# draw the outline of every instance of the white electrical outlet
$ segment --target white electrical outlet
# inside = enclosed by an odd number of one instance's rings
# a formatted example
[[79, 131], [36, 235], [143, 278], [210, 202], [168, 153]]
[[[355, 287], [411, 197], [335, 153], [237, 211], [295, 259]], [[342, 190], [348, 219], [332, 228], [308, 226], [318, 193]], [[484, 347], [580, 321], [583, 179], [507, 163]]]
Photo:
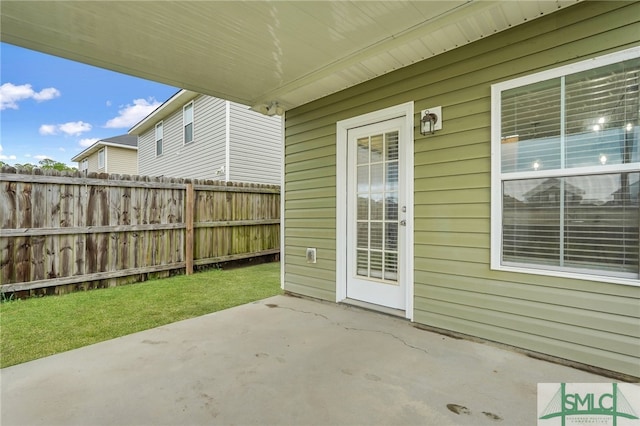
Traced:
[[317, 253], [316, 248], [307, 248], [306, 251], [306, 259], [307, 263], [309, 263], [313, 264], [317, 263]]

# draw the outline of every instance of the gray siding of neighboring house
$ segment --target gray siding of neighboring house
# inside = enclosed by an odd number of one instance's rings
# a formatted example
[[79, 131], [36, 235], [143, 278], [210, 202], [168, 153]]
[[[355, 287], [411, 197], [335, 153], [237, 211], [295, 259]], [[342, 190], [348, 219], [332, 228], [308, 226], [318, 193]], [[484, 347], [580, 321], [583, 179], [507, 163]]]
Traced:
[[[640, 30], [640, 2], [582, 2], [563, 10], [394, 72], [287, 112], [285, 127], [285, 186], [284, 287], [287, 291], [334, 301], [336, 288], [336, 255], [336, 215], [336, 122], [405, 102], [415, 101], [415, 123], [421, 109], [436, 105], [443, 106], [444, 129], [424, 138], [415, 129], [414, 180], [414, 279], [415, 283], [414, 322], [481, 338], [640, 377], [640, 287], [490, 270], [491, 84], [638, 45]], [[318, 264], [306, 264], [305, 247], [317, 247]]]
[[282, 122], [280, 117], [269, 117], [250, 110], [246, 106], [229, 101], [230, 113], [230, 128], [229, 167], [227, 179], [236, 182], [250, 182], [281, 185], [282, 152], [282, 142], [281, 138]]
[[186, 178], [211, 179], [217, 178], [224, 179], [224, 175], [216, 177], [216, 171], [225, 164], [225, 101], [213, 97], [199, 96], [194, 99], [194, 141], [185, 145], [183, 141], [183, 117], [182, 106], [168, 117], [163, 120], [163, 154], [156, 157], [155, 132], [155, 122], [153, 127], [139, 136], [138, 145], [138, 154], [139, 174], [149, 176], [162, 176]]

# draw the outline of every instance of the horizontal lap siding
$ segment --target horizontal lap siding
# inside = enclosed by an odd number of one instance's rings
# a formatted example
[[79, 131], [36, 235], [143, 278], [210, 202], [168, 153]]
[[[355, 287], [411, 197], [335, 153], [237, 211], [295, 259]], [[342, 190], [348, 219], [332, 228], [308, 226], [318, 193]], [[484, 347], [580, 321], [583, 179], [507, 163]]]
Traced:
[[282, 124], [280, 117], [269, 117], [253, 111], [249, 110], [247, 106], [230, 102], [230, 130], [229, 169], [227, 179], [236, 182], [246, 182], [281, 185]]
[[[335, 146], [335, 134], [317, 138], [313, 136], [314, 128], [305, 134], [312, 135], [307, 139], [302, 135], [296, 138], [288, 138], [285, 147], [285, 173], [284, 178], [286, 191], [284, 193], [285, 213], [287, 224], [284, 237], [285, 290], [327, 300], [335, 300], [336, 265], [335, 204], [336, 191]], [[313, 247], [317, 249], [317, 264], [306, 264], [306, 247]]]
[[[287, 112], [285, 163], [285, 288], [293, 292], [330, 299], [335, 297], [335, 227], [335, 125], [338, 121], [409, 101], [415, 101], [416, 122], [421, 109], [438, 105], [443, 106], [443, 130], [426, 138], [415, 132], [414, 253], [415, 306], [414, 322], [470, 335], [635, 376], [640, 376], [640, 288], [597, 282], [490, 270], [490, 144], [490, 84], [638, 45], [640, 2], [585, 2], [422, 62]], [[305, 264], [304, 247], [318, 247], [318, 265]]]
[[88, 169], [86, 170], [93, 171], [98, 171], [98, 154], [99, 150], [89, 155], [91, 156], [87, 157], [88, 163]]
[[111, 174], [122, 174], [137, 175], [138, 173], [137, 158], [137, 151], [131, 149], [109, 146], [107, 149], [107, 172]]
[[[490, 84], [558, 66], [569, 58], [573, 61], [621, 49], [637, 43], [639, 9], [638, 3], [578, 5], [508, 32], [508, 45], [504, 45], [499, 35], [447, 55], [451, 59], [446, 67], [425, 71], [423, 78], [431, 83], [429, 89], [415, 91], [416, 104], [443, 105], [443, 131], [431, 137], [416, 139], [415, 170], [415, 283], [415, 322], [471, 335], [640, 377], [640, 292], [638, 288], [595, 282], [490, 271]], [[544, 32], [539, 36], [532, 32], [537, 28]]]
[[139, 170], [140, 175], [204, 179], [217, 179], [221, 178], [215, 173], [226, 163], [225, 138], [225, 101], [213, 97], [199, 96], [194, 100], [194, 141], [185, 145], [183, 141], [183, 104], [163, 121], [163, 154], [156, 157], [155, 134], [155, 126], [141, 135], [138, 140]]

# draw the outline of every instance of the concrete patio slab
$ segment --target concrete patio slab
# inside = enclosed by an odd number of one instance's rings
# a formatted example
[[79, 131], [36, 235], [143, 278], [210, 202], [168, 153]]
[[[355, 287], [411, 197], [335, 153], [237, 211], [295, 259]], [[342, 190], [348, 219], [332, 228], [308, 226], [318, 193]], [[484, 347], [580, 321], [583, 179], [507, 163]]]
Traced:
[[395, 425], [526, 425], [536, 424], [537, 412], [536, 392], [538, 382], [612, 382], [607, 378], [543, 361], [489, 345], [455, 339], [415, 328], [407, 321], [357, 308], [285, 296], [272, 298], [119, 338], [1, 370], [1, 425]]

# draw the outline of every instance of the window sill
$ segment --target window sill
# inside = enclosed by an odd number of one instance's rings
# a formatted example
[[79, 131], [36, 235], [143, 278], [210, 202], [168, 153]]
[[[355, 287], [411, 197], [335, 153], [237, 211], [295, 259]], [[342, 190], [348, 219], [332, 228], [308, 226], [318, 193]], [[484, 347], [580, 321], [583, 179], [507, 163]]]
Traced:
[[545, 276], [557, 278], [562, 278], [591, 281], [613, 284], [626, 285], [640, 287], [640, 279], [634, 278], [617, 277], [602, 275], [595, 275], [575, 272], [551, 270], [547, 269], [529, 268], [521, 266], [499, 265], [491, 265], [491, 269], [497, 271]]

